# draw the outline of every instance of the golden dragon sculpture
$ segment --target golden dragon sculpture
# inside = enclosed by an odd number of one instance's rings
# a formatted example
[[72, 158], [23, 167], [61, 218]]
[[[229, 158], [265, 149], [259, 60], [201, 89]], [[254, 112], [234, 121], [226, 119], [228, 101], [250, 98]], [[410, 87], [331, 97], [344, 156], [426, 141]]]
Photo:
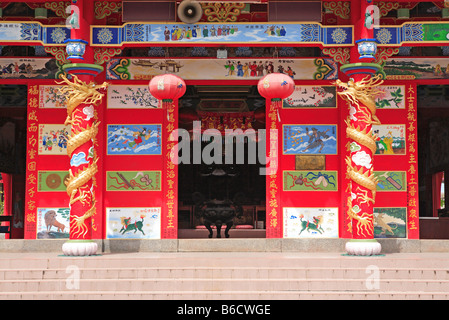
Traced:
[[[96, 85], [92, 82], [88, 84], [80, 80], [74, 74], [73, 81], [68, 80], [65, 76], [61, 76], [62, 81], [57, 84], [66, 84], [59, 89], [60, 93], [66, 96], [67, 106], [67, 117], [64, 124], [72, 126], [72, 133], [68, 140], [67, 144], [68, 156], [71, 157], [74, 151], [79, 147], [91, 140], [95, 146], [99, 123], [95, 111], [93, 111], [95, 121], [91, 125], [81, 126], [85, 120], [81, 115], [74, 116], [73, 114], [76, 108], [81, 104], [88, 105], [97, 106], [105, 94], [98, 91], [107, 87], [108, 83], [105, 82], [100, 85]], [[86, 167], [75, 174], [69, 169], [69, 177], [65, 182], [67, 189], [67, 193], [70, 197], [70, 206], [79, 200], [83, 205], [87, 204], [91, 207], [81, 216], [72, 216], [70, 227], [74, 235], [79, 235], [84, 236], [89, 230], [85, 224], [85, 220], [93, 216], [96, 212], [95, 203], [95, 196], [93, 190], [93, 186], [89, 188], [87, 184], [90, 180], [94, 180], [94, 176], [98, 170], [97, 165], [98, 158], [95, 152], [95, 148], [92, 147], [92, 155], [93, 161]], [[79, 193], [78, 197], [75, 196]]]
[[[371, 124], [381, 124], [376, 115], [376, 107], [374, 99], [377, 94], [382, 93], [378, 88], [383, 82], [380, 75], [373, 77], [368, 76], [360, 81], [356, 82], [351, 79], [347, 83], [337, 80], [335, 84], [345, 90], [338, 93], [355, 111], [358, 115], [358, 121], [361, 125], [355, 125], [351, 123], [350, 119], [345, 120], [347, 127], [346, 131], [347, 137], [359, 144], [365, 146], [374, 154], [376, 150], [376, 143], [377, 137], [372, 131]], [[351, 180], [350, 184], [355, 183], [371, 191], [372, 197], [370, 198], [367, 190], [362, 190], [359, 186], [357, 189], [357, 194], [351, 194], [348, 198], [348, 215], [353, 219], [358, 221], [357, 228], [357, 232], [362, 235], [372, 235], [373, 231], [372, 227], [373, 221], [372, 215], [365, 212], [360, 213], [361, 210], [358, 205], [353, 206], [352, 197], [353, 196], [362, 203], [370, 202], [374, 204], [375, 200], [377, 180], [374, 175], [372, 167], [366, 171], [362, 168], [356, 170], [352, 164], [351, 157], [346, 157], [347, 171], [347, 177]], [[358, 148], [349, 142], [347, 146], [349, 152], [353, 147]], [[351, 232], [352, 232], [352, 225], [348, 225]]]

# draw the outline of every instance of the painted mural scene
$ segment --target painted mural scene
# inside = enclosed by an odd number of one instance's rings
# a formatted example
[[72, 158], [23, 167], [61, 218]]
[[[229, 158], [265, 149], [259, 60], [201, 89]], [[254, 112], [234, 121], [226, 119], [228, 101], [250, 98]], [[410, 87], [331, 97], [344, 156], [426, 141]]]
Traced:
[[176, 252], [183, 243], [213, 251], [240, 251], [265, 242], [264, 250], [275, 244], [280, 251], [318, 250], [315, 246], [324, 242], [327, 250], [351, 257], [368, 256], [378, 257], [433, 240], [449, 240], [448, 188], [444, 185], [449, 159], [449, 1], [378, 1], [374, 0], [252, 1], [243, 2], [184, 0], [138, 1], [106, 0], [29, 0], [17, 1], [0, 1], [0, 252], [20, 239], [34, 247], [59, 245], [62, 256], [96, 256], [108, 250], [161, 250], [176, 242]]

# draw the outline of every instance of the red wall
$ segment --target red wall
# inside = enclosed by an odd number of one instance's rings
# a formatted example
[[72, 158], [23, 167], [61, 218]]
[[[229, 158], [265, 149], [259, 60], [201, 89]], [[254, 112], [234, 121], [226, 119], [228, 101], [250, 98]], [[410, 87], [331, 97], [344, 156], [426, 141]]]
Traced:
[[[99, 239], [105, 237], [106, 228], [105, 213], [108, 207], [135, 207], [161, 207], [161, 238], [177, 238], [177, 176], [171, 186], [166, 183], [172, 169], [175, 174], [177, 169], [171, 167], [168, 153], [172, 145], [168, 145], [168, 122], [166, 110], [158, 109], [107, 109], [106, 96], [97, 110], [100, 123], [98, 135], [99, 172], [96, 176], [97, 184], [97, 213], [94, 217], [94, 225], [93, 238]], [[339, 236], [345, 238], [352, 237], [347, 228], [348, 218], [346, 212], [347, 186], [345, 158], [347, 141], [344, 122], [349, 113], [347, 105], [342, 99], [338, 98], [338, 108], [308, 109], [284, 109], [280, 111], [281, 122], [276, 124], [279, 131], [278, 138], [279, 169], [277, 179], [279, 207], [277, 213], [277, 233], [268, 233], [269, 213], [267, 209], [267, 237], [282, 237], [282, 207], [339, 207]], [[295, 191], [283, 191], [282, 170], [295, 170], [295, 155], [283, 155], [282, 150], [282, 128], [284, 124], [337, 124], [338, 155], [326, 155], [326, 170], [338, 171], [338, 191]], [[28, 100], [27, 161], [25, 215], [25, 239], [36, 239], [36, 210], [40, 207], [68, 207], [68, 195], [64, 192], [53, 192], [39, 193], [35, 191], [35, 180], [38, 170], [69, 170], [69, 158], [65, 155], [40, 155], [36, 153], [34, 158], [29, 157], [33, 149], [37, 151], [36, 139], [38, 134], [30, 128], [38, 124], [53, 123], [63, 123], [67, 115], [65, 109], [44, 109], [36, 108], [35, 99], [39, 98], [34, 86], [54, 83], [54, 81], [30, 81]], [[106, 155], [106, 129], [108, 124], [162, 124], [162, 154], [144, 156]], [[150, 192], [105, 191], [106, 172], [116, 170], [161, 170], [162, 190]], [[407, 124], [407, 149], [412, 146], [417, 150], [417, 142], [409, 141], [413, 134], [413, 114], [416, 128], [416, 85], [405, 85], [409, 94], [405, 109], [378, 110], [377, 114], [382, 124]], [[375, 207], [408, 207], [409, 225], [408, 238], [418, 238], [418, 208], [412, 207], [414, 194], [411, 189], [414, 185], [409, 185], [407, 192], [377, 192]], [[410, 169], [413, 161], [412, 153], [408, 152], [404, 155], [374, 155], [375, 171], [407, 171], [409, 180], [418, 176]], [[317, 83], [310, 81], [296, 81], [296, 85], [312, 85]], [[173, 127], [177, 128], [177, 112], [175, 112]], [[384, 85], [404, 84], [398, 82], [388, 81]], [[320, 85], [330, 85], [331, 81], [320, 81]], [[148, 82], [133, 81], [133, 84], [147, 84]], [[115, 85], [126, 82], [114, 81]], [[267, 198], [271, 192], [267, 188]], [[410, 210], [416, 210], [412, 216]], [[173, 197], [174, 201], [166, 201]]]

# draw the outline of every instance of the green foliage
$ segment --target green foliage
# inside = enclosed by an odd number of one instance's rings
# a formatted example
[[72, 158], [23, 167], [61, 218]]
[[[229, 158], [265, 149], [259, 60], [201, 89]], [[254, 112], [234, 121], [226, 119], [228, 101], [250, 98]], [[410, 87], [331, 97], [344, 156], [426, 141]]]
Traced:
[[399, 108], [399, 104], [404, 96], [402, 93], [400, 86], [396, 91], [389, 92], [392, 97], [392, 99], [384, 99], [376, 101], [376, 107], [379, 108], [391, 107], [391, 103], [389, 102], [393, 102], [397, 108]]

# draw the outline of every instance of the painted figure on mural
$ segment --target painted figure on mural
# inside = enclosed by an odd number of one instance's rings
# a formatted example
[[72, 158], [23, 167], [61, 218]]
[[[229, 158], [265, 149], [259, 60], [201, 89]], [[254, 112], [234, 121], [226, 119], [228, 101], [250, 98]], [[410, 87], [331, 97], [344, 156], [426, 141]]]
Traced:
[[238, 61], [237, 66], [237, 76], [242, 77], [243, 77], [243, 66], [240, 61]]
[[389, 155], [395, 154], [393, 148], [393, 143], [394, 141], [393, 136], [391, 131], [389, 131], [387, 135], [387, 136], [382, 139], [379, 139], [379, 142], [383, 145], [384, 149], [384, 153], [382, 154], [391, 154]]
[[268, 65], [266, 67], [267, 74], [273, 73], [274, 71], [274, 67], [271, 61], [270, 61]]
[[45, 151], [52, 151], [52, 149], [57, 147], [59, 148], [55, 151], [61, 151], [67, 149], [68, 131], [64, 128], [63, 128], [59, 130], [50, 130], [46, 132], [43, 133], [42, 141], [42, 145]]
[[249, 66], [249, 67], [251, 71], [250, 74], [253, 78], [254, 77], [257, 75], [257, 65], [255, 60], [252, 65], [251, 63]]
[[291, 66], [288, 66], [287, 71], [286, 69], [286, 74], [288, 75], [293, 79], [296, 74], [292, 69]]
[[262, 61], [259, 61], [259, 64], [256, 69], [257, 73], [258, 76], [262, 77], [263, 75], [264, 65], [263, 67]]
[[235, 74], [234, 73], [235, 67], [233, 62], [229, 60], [227, 64], [225, 66], [225, 70], [226, 68], [228, 72], [227, 76], [231, 76]]
[[442, 74], [442, 70], [440, 64], [437, 64], [435, 68], [434, 73], [436, 76], [441, 76]]
[[[133, 149], [143, 142], [143, 138], [148, 140], [151, 135], [151, 129], [148, 133], [147, 130], [145, 127], [140, 131], [137, 131], [133, 133], [134, 140], [128, 143], [129, 147]], [[129, 142], [126, 139], [124, 143]]]
[[315, 128], [312, 128], [312, 134], [309, 134], [309, 131], [307, 127], [306, 129], [306, 134], [309, 138], [308, 145], [303, 151], [304, 152], [310, 149], [312, 149], [316, 148], [320, 146], [318, 153], [322, 153], [321, 152], [324, 147], [324, 144], [322, 138], [328, 138], [329, 136], [325, 134], [330, 130], [328, 128], [324, 131], [319, 131]]
[[243, 71], [243, 77], [248, 77], [249, 75], [249, 66], [247, 62], [243, 65], [242, 69]]
[[19, 67], [17, 63], [18, 62], [15, 62], [14, 67], [14, 72], [17, 74], [19, 74]]
[[286, 31], [284, 27], [285, 26], [282, 26], [280, 32], [280, 36], [286, 36]]
[[161, 125], [148, 124], [146, 125], [108, 125], [108, 154], [160, 154], [161, 150], [161, 144], [160, 137]]
[[165, 41], [169, 41], [170, 39], [170, 31], [166, 25], [164, 33], [165, 39]]
[[268, 26], [266, 30], [263, 32], [265, 33], [269, 36], [286, 36], [286, 31], [284, 27], [282, 25], [281, 27], [277, 26]]

